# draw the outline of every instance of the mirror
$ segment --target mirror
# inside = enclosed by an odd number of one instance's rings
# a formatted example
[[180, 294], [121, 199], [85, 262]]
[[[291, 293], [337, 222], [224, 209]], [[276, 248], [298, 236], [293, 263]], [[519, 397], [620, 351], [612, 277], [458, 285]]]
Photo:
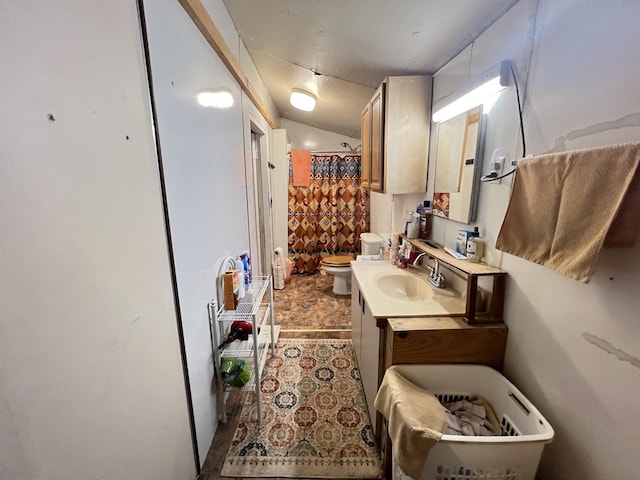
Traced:
[[433, 212], [436, 215], [467, 224], [474, 220], [476, 212], [479, 180], [484, 142], [484, 125], [481, 105], [453, 118], [438, 124]]

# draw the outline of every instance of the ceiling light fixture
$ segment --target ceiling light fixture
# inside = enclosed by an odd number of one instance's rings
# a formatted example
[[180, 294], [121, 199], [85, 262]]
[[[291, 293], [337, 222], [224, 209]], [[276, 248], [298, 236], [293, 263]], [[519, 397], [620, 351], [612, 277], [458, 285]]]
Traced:
[[510, 61], [502, 61], [475, 79], [460, 90], [442, 100], [439, 101], [434, 104], [434, 112], [432, 118], [434, 122], [441, 122], [454, 117], [470, 109], [483, 103], [488, 99], [502, 90], [508, 85], [508, 81], [510, 69]]
[[290, 100], [291, 105], [300, 110], [306, 111], [310, 111], [314, 110], [316, 103], [316, 97], [310, 93], [300, 89], [294, 88], [291, 93]]
[[203, 106], [208, 107], [224, 109], [233, 106], [234, 102], [232, 94], [228, 90], [222, 89], [217, 89], [219, 90], [204, 91], [198, 94], [197, 97], [198, 103]]

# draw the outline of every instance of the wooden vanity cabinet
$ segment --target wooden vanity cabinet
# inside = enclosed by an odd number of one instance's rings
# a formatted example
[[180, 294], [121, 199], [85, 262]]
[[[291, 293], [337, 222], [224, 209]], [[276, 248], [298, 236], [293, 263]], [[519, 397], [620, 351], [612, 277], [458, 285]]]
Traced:
[[418, 318], [391, 318], [387, 320], [385, 348], [385, 369], [392, 365], [405, 364], [480, 364], [489, 366], [499, 371], [502, 370], [507, 337], [507, 328], [504, 324], [468, 325], [462, 317], [422, 317]]
[[361, 162], [362, 186], [381, 193], [396, 194], [426, 192], [432, 92], [432, 77], [427, 75], [387, 77], [377, 89], [371, 99], [365, 106], [361, 114], [362, 148]]

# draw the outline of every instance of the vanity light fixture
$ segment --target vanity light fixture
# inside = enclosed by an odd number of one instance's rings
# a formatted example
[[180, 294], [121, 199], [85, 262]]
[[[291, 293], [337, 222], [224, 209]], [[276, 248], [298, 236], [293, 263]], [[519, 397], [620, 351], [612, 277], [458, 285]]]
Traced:
[[300, 89], [294, 88], [290, 96], [290, 101], [291, 105], [300, 110], [305, 111], [313, 111], [315, 107], [316, 103], [316, 97], [310, 93]]
[[503, 61], [488, 70], [468, 84], [462, 89], [434, 104], [432, 120], [437, 123], [450, 119], [482, 103], [505, 88], [508, 84], [509, 75], [511, 66], [509, 61]]
[[215, 90], [209, 90], [200, 92], [197, 96], [198, 103], [203, 106], [208, 107], [224, 109], [233, 106], [234, 102], [232, 94], [227, 89], [219, 89]]

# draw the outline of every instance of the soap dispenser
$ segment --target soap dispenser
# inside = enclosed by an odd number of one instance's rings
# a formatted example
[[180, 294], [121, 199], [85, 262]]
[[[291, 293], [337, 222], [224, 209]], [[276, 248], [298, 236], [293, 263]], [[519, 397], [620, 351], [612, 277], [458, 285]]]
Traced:
[[467, 241], [466, 250], [467, 260], [473, 263], [477, 263], [481, 261], [484, 250], [484, 240], [480, 236], [478, 227], [476, 226], [471, 236]]

